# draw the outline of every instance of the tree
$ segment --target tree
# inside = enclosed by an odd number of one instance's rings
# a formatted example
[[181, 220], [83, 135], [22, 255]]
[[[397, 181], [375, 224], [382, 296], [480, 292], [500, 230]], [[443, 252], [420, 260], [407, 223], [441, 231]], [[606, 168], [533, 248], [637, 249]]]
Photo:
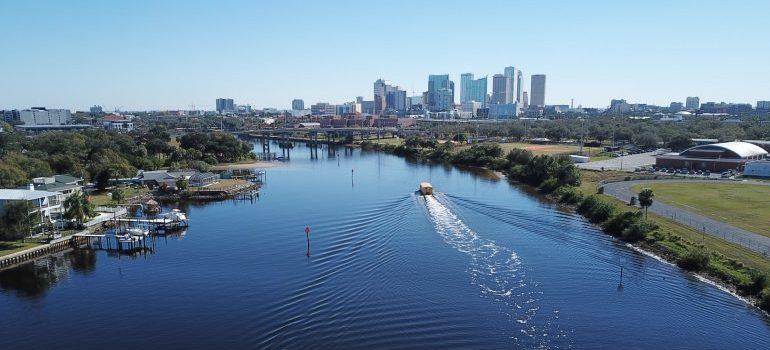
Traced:
[[125, 196], [122, 189], [115, 187], [111, 193], [112, 199], [112, 200], [116, 202], [120, 202], [123, 201]]
[[39, 221], [39, 218], [35, 212], [33, 212], [33, 206], [27, 201], [17, 201], [5, 205], [1, 223], [0, 224], [0, 238], [4, 240], [15, 240], [31, 234], [35, 226]]
[[176, 181], [176, 185], [177, 189], [184, 191], [185, 190], [188, 188], [189, 184], [187, 180], [181, 178], [177, 180]]
[[654, 195], [653, 190], [649, 188], [645, 188], [639, 193], [638, 198], [639, 203], [641, 207], [645, 209], [645, 219], [647, 216], [647, 211], [649, 207], [653, 204], [653, 199]]
[[688, 148], [692, 146], [692, 141], [690, 136], [686, 134], [678, 134], [673, 136], [668, 143], [668, 147], [675, 151], [680, 151]]
[[79, 227], [86, 219], [94, 216], [94, 211], [93, 206], [85, 195], [81, 193], [75, 193], [67, 198], [64, 203], [65, 210], [64, 217], [71, 220], [75, 219]]
[[0, 187], [5, 188], [11, 188], [23, 185], [27, 182], [27, 174], [21, 169], [18, 166], [4, 162], [5, 161], [0, 161]]
[[655, 148], [660, 140], [656, 134], [650, 132], [646, 132], [634, 137], [634, 142], [637, 147], [646, 149]]

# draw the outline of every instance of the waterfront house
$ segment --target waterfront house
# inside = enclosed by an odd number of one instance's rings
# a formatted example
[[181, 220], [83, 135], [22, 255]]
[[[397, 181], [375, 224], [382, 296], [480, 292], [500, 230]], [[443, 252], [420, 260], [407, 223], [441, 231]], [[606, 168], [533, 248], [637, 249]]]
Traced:
[[147, 171], [142, 171], [140, 170], [138, 175], [135, 181], [140, 184], [151, 188], [156, 187], [162, 186], [164, 184], [170, 187], [175, 187], [176, 178], [170, 174], [167, 170]]
[[209, 172], [203, 173], [196, 173], [190, 177], [189, 182], [191, 186], [196, 187], [204, 187], [216, 182], [220, 179], [220, 175]]
[[41, 191], [56, 192], [62, 193], [64, 199], [75, 193], [81, 193], [83, 187], [82, 183], [84, 179], [66, 175], [54, 175], [54, 176], [34, 178], [32, 182], [35, 190]]
[[58, 192], [35, 190], [33, 185], [30, 185], [28, 189], [0, 189], [0, 214], [4, 213], [5, 207], [9, 204], [16, 202], [26, 201], [30, 203], [32, 210], [30, 214], [36, 214], [40, 219], [38, 227], [47, 222], [54, 222], [60, 219], [63, 213], [63, 201], [64, 197], [62, 193]]

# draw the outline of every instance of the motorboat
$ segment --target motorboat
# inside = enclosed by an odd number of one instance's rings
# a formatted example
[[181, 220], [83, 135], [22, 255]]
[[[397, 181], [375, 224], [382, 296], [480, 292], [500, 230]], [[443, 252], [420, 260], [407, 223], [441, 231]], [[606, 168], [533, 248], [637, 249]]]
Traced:
[[431, 184], [427, 182], [421, 182], [419, 187], [420, 193], [424, 196], [433, 195], [433, 188]]

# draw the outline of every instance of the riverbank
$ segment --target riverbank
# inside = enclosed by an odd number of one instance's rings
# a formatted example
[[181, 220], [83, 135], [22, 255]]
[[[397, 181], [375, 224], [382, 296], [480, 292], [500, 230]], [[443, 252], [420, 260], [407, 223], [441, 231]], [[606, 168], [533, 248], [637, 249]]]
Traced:
[[[765, 257], [739, 246], [711, 237], [671, 220], [651, 214], [642, 217], [639, 209], [604, 194], [599, 190], [600, 184], [611, 179], [631, 179], [630, 174], [625, 172], [580, 170], [579, 186], [554, 186], [543, 180], [539, 186], [533, 186], [510, 176], [505, 176], [512, 182], [528, 185], [544, 194], [547, 199], [554, 203], [558, 203], [586, 217], [605, 232], [620, 240], [665, 258], [669, 262], [698, 275], [702, 275], [745, 298], [764, 310], [770, 310], [770, 292], [767, 288], [767, 275], [770, 271], [770, 261]], [[382, 151], [399, 156], [458, 165], [458, 158], [452, 147], [440, 145], [434, 142], [422, 140], [411, 147], [405, 146], [362, 144], [362, 148]], [[478, 163], [473, 165], [505, 173], [517, 170], [520, 177], [522, 165], [515, 164], [516, 156], [498, 154], [494, 159], [472, 160]], [[506, 160], [515, 165], [506, 170]]]

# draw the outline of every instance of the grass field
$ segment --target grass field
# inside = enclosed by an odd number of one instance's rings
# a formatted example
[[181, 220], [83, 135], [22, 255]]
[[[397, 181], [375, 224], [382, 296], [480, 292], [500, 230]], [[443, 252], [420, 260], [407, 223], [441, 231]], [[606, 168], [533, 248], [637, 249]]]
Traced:
[[633, 190], [638, 192], [644, 187], [650, 187], [655, 194], [655, 199], [713, 219], [719, 221], [728, 223], [746, 230], [770, 237], [770, 186], [732, 183], [662, 183], [642, 186], [633, 186]]
[[[708, 250], [722, 255], [727, 258], [736, 260], [748, 267], [756, 269], [765, 273], [770, 273], [770, 260], [761, 255], [745, 248], [702, 233], [687, 226], [678, 223], [668, 218], [649, 213], [649, 219], [660, 227], [658, 231], [679, 237], [692, 244], [702, 245]], [[579, 190], [585, 195], [595, 194], [599, 181], [618, 178], [628, 176], [628, 173], [616, 171], [601, 171], [581, 170], [582, 183]], [[619, 210], [639, 210], [609, 195], [599, 195], [602, 200], [613, 205]], [[674, 246], [670, 241], [659, 241], [658, 244], [665, 246], [673, 251], [682, 248]], [[722, 262], [715, 259], [712, 264], [717, 265]], [[723, 269], [729, 273], [732, 268], [724, 267]], [[658, 195], [656, 191], [656, 200]]]

